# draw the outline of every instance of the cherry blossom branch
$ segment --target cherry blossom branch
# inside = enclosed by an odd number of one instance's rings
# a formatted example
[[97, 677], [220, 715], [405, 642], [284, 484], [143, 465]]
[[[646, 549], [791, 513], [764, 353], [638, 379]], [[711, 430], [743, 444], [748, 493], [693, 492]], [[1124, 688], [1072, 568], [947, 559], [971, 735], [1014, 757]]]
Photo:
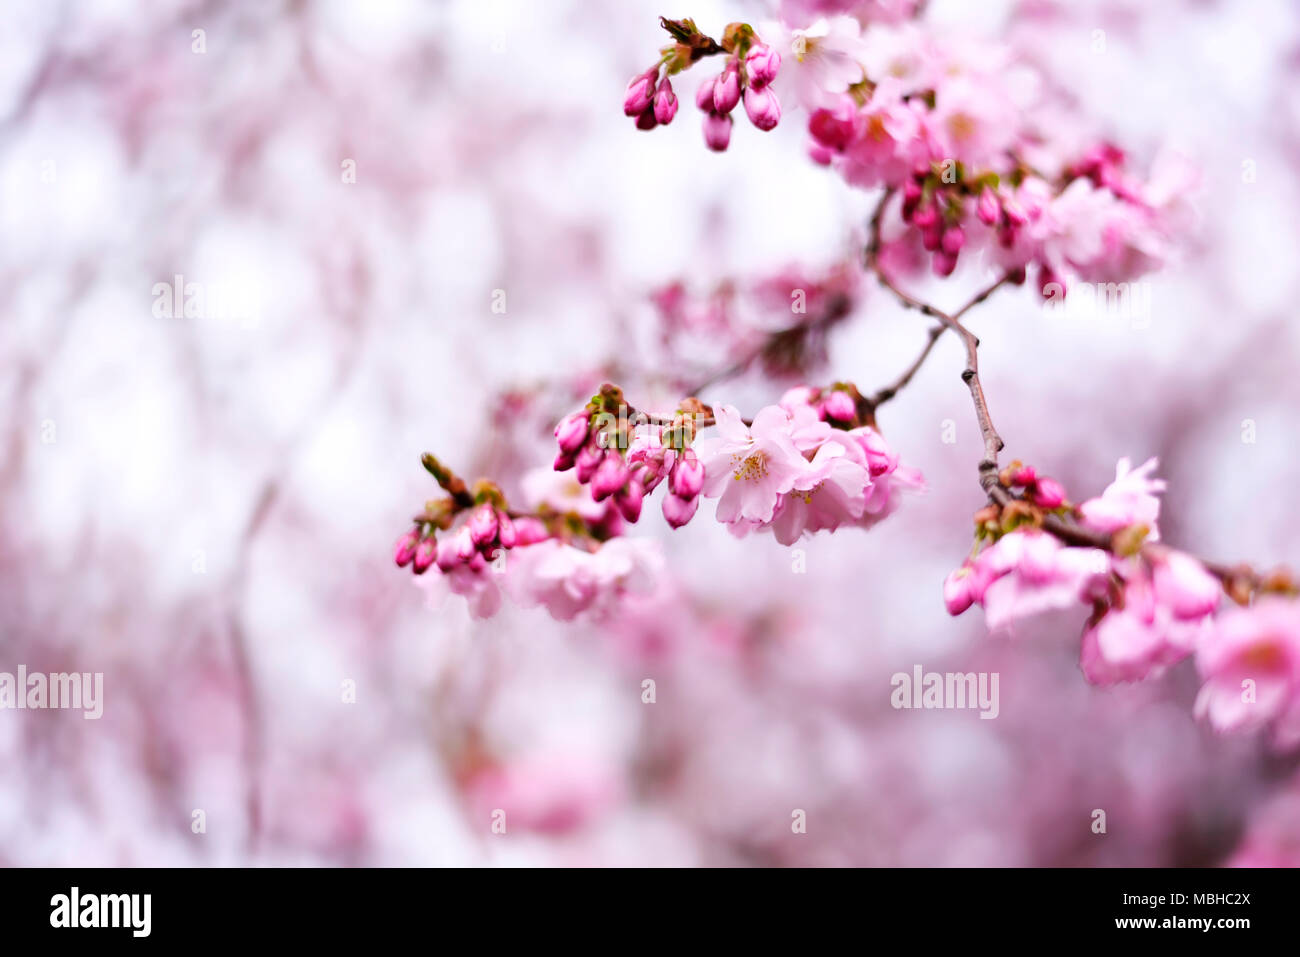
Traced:
[[[873, 410], [896, 396], [898, 392], [908, 385], [927, 359], [937, 341], [948, 327], [941, 323], [928, 330], [926, 343], [918, 357], [914, 361], [894, 383], [879, 390], [871, 396], [867, 400]], [[952, 314], [953, 319], [959, 319], [970, 309], [986, 300], [1009, 280], [1008, 275], [1004, 275], [995, 282], [983, 290]]]
[[[1011, 492], [1000, 478], [998, 456], [1005, 444], [992, 422], [978, 370], [978, 338], [961, 323], [961, 316], [985, 300], [1011, 279], [1005, 274], [951, 314], [908, 294], [895, 284], [880, 264], [881, 228], [884, 212], [895, 191], [886, 191], [875, 207], [869, 225], [869, 239], [864, 253], [865, 267], [907, 308], [916, 310], [940, 322], [927, 333], [927, 341], [920, 355], [895, 383], [880, 390], [868, 400], [872, 409], [891, 398], [910, 382], [927, 358], [944, 331], [950, 329], [960, 336], [965, 347], [966, 364], [961, 377], [970, 390], [984, 445], [984, 455], [978, 466], [980, 484], [992, 502], [1000, 508], [1027, 508], [1032, 511], [1034, 522], [1066, 545], [1096, 548], [1111, 554], [1143, 554], [1150, 558], [1164, 546], [1143, 545], [1140, 540], [1123, 542], [1116, 541], [1124, 532], [1112, 533], [1086, 528], [1067, 514], [1044, 511], [1026, 499]], [[1198, 559], [1210, 573], [1220, 580], [1230, 595], [1238, 599], [1268, 586], [1278, 575], [1262, 576], [1247, 565], [1232, 566]]]
[[[1005, 444], [993, 424], [979, 375], [978, 362], [979, 339], [963, 325], [958, 317], [974, 305], [986, 299], [1005, 281], [1005, 277], [975, 298], [955, 315], [951, 315], [908, 294], [895, 284], [879, 263], [879, 252], [881, 241], [880, 229], [884, 211], [894, 193], [892, 189], [886, 191], [875, 208], [869, 225], [869, 240], [865, 252], [866, 267], [875, 274], [881, 285], [894, 294], [904, 305], [939, 321], [942, 329], [950, 329], [962, 339], [966, 356], [966, 365], [962, 372], [962, 378], [969, 388], [984, 444], [984, 456], [978, 465], [981, 485], [988, 493], [997, 484], [998, 456]], [[932, 333], [931, 347], [937, 337]]]

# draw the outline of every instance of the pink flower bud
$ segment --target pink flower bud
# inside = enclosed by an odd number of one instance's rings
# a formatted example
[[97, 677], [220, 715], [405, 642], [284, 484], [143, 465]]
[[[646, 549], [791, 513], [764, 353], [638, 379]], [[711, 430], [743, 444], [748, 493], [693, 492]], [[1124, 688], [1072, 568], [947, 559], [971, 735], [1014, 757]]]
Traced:
[[1005, 198], [1002, 203], [1002, 209], [1006, 216], [1008, 221], [1012, 226], [1019, 227], [1025, 225], [1028, 221], [1028, 216], [1023, 207], [1018, 201], [1013, 198]]
[[651, 104], [655, 91], [655, 83], [658, 67], [636, 76], [628, 83], [624, 104], [624, 111], [627, 116], [638, 116]]
[[713, 113], [705, 117], [703, 130], [705, 141], [709, 149], [720, 152], [726, 150], [729, 144], [732, 127], [732, 121], [731, 116]]
[[662, 468], [662, 462], [660, 468], [655, 468], [647, 464], [636, 471], [632, 480], [641, 485], [643, 494], [647, 495], [654, 491], [667, 475], [667, 470]]
[[675, 116], [678, 109], [678, 101], [669, 79], [665, 76], [654, 97], [654, 116], [659, 124], [668, 125]]
[[961, 614], [974, 604], [978, 597], [976, 587], [978, 580], [971, 563], [968, 561], [948, 575], [943, 586], [943, 595], [946, 607], [950, 615], [956, 616]]
[[718, 78], [711, 77], [702, 82], [697, 90], [696, 97], [696, 101], [697, 107], [706, 113], [712, 113], [715, 87]]
[[462, 561], [459, 554], [458, 536], [445, 536], [438, 540], [435, 561], [439, 569], [444, 572], [450, 572], [459, 566]]
[[602, 501], [622, 488], [627, 482], [629, 473], [626, 465], [622, 458], [617, 452], [609, 451], [595, 471], [591, 480], [591, 490], [592, 498], [596, 501]]
[[829, 166], [834, 157], [835, 152], [828, 147], [814, 141], [808, 148], [808, 154], [810, 159], [815, 163], [822, 166]]
[[678, 459], [672, 468], [669, 479], [669, 488], [671, 493], [681, 498], [691, 498], [699, 495], [702, 489], [705, 476], [705, 470], [702, 462], [693, 451], [689, 451]]
[[851, 422], [855, 418], [856, 412], [855, 404], [851, 397], [845, 392], [837, 390], [831, 392], [824, 401], [823, 407], [826, 417], [839, 422]]
[[698, 496], [686, 499], [671, 494], [663, 496], [662, 511], [665, 519], [672, 528], [679, 528], [688, 523], [697, 511], [700, 499]]
[[403, 567], [411, 562], [415, 555], [419, 541], [419, 529], [412, 529], [400, 537], [394, 545], [394, 561], [398, 567]]
[[942, 226], [938, 223], [934, 223], [921, 229], [923, 247], [926, 251], [933, 252], [939, 251], [941, 247], [943, 231]]
[[768, 45], [760, 43], [751, 47], [745, 58], [746, 71], [750, 88], [762, 88], [775, 79], [778, 73], [781, 63], [781, 55]]
[[579, 483], [586, 484], [591, 481], [593, 475], [604, 459], [605, 452], [592, 440], [580, 450], [576, 457], [577, 476]]
[[474, 508], [469, 517], [465, 526], [475, 546], [482, 546], [494, 541], [497, 535], [498, 525], [495, 509], [490, 504], [483, 504]]
[[723, 114], [728, 114], [735, 108], [740, 101], [741, 95], [739, 72], [733, 65], [729, 65], [718, 78], [715, 82], [713, 98], [713, 108], [716, 113]]
[[1066, 500], [1066, 493], [1064, 487], [1057, 481], [1049, 477], [1042, 477], [1035, 480], [1030, 490], [1030, 496], [1034, 504], [1044, 508], [1053, 509], [1062, 506]]
[[433, 563], [437, 552], [437, 544], [435, 536], [431, 535], [421, 541], [416, 549], [412, 566], [415, 574], [424, 574]]
[[941, 278], [945, 278], [951, 275], [955, 270], [958, 261], [958, 257], [939, 250], [932, 259], [932, 268], [935, 275]]
[[746, 113], [755, 127], [762, 131], [769, 131], [776, 127], [781, 117], [781, 110], [779, 101], [774, 91], [767, 87], [756, 89], [751, 87], [745, 91], [744, 100]]
[[1181, 619], [1196, 619], [1204, 617], [1217, 607], [1222, 590], [1219, 581], [1197, 560], [1183, 553], [1170, 551], [1163, 560], [1156, 564], [1153, 573], [1153, 586], [1157, 600], [1171, 609], [1175, 617]]
[[1023, 466], [1009, 471], [1008, 477], [1012, 485], [1020, 487], [1028, 486], [1034, 483], [1037, 479], [1036, 471], [1033, 466]]
[[614, 502], [626, 521], [633, 523], [638, 522], [642, 509], [644, 494], [642, 485], [635, 481], [630, 481], [615, 493]]
[[456, 557], [462, 562], [469, 562], [477, 553], [477, 545], [467, 524], [462, 526], [455, 534], [452, 541]]
[[961, 226], [955, 224], [943, 230], [941, 245], [943, 252], [955, 257], [963, 247], [965, 242], [965, 233]]
[[919, 206], [912, 215], [912, 225], [919, 229], [923, 230], [930, 229], [937, 225], [939, 221], [939, 215], [936, 206], [932, 203], [924, 206]]
[[589, 432], [589, 417], [587, 411], [580, 411], [566, 416], [557, 424], [554, 434], [561, 451], [571, 454], [576, 454], [586, 442]]
[[854, 126], [852, 113], [846, 109], [832, 110], [823, 108], [815, 111], [809, 119], [809, 133], [818, 143], [836, 152], [843, 151], [854, 138]]
[[913, 217], [919, 206], [924, 194], [923, 187], [920, 182], [913, 178], [906, 181], [903, 188], [903, 200], [901, 210], [901, 215], [904, 221], [913, 221]]
[[515, 547], [524, 547], [545, 541], [551, 537], [544, 523], [539, 519], [529, 516], [524, 516], [513, 520], [515, 539]]
[[650, 106], [645, 109], [637, 118], [636, 125], [638, 129], [645, 131], [654, 129], [658, 124], [654, 107]]
[[508, 549], [515, 547], [517, 540], [517, 533], [513, 521], [504, 510], [498, 509], [496, 515], [498, 526], [498, 540], [503, 547]]
[[1000, 208], [994, 190], [987, 188], [981, 192], [977, 204], [977, 215], [981, 222], [991, 226], [997, 223], [1000, 217]]

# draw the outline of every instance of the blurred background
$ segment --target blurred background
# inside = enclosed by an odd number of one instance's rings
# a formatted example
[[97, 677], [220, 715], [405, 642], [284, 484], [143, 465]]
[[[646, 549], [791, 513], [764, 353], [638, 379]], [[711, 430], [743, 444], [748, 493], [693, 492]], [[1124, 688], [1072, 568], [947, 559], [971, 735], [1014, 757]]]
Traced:
[[[65, 2], [12, 0], [0, 7], [0, 670], [104, 672], [103, 719], [66, 711], [0, 711], [0, 865], [1196, 865], [1300, 862], [1298, 761], [1251, 737], [1220, 739], [1191, 717], [1198, 680], [1189, 661], [1158, 681], [1103, 691], [1077, 671], [1079, 620], [1041, 622], [1013, 639], [987, 635], [978, 611], [950, 620], [939, 587], [969, 549], [979, 444], [956, 341], [942, 340], [914, 383], [880, 412], [881, 431], [930, 486], [877, 528], [809, 539], [804, 575], [770, 536], [735, 540], [707, 514], [671, 533], [650, 507], [634, 534], [661, 538], [670, 573], [658, 594], [617, 619], [557, 623], [537, 608], [472, 621], [460, 597], [432, 600], [392, 565], [391, 544], [434, 488], [418, 459], [428, 449], [464, 474], [512, 481], [552, 456], [548, 427], [607, 376], [642, 364], [657, 320], [649, 294], [677, 281], [697, 295], [797, 268], [824, 271], [854, 252], [875, 199], [806, 160], [806, 117], [792, 109], [770, 135], [739, 122], [728, 153], [705, 151], [688, 73], [676, 122], [646, 135], [620, 114], [624, 86], [665, 41], [657, 16], [693, 17], [706, 32], [772, 15], [765, 3], [697, 2], [670, 10], [648, 2]], [[1150, 278], [1150, 321], [1047, 316], [1028, 288], [1005, 291], [972, 314], [988, 393], [1010, 457], [1034, 462], [1081, 498], [1101, 491], [1121, 456], [1161, 458], [1164, 539], [1212, 559], [1273, 564], [1300, 558], [1300, 514], [1287, 500], [1300, 479], [1297, 301], [1300, 11], [1289, 1], [934, 2], [926, 21], [1008, 41], [1078, 95], [1081, 110], [1146, 168], [1159, 149], [1177, 148], [1200, 169], [1199, 226], [1184, 238], [1181, 261]], [[874, 389], [893, 379], [920, 349], [926, 325], [864, 282], [851, 319], [832, 329], [824, 376]], [[890, 708], [890, 675], [915, 667], [1000, 673], [1000, 716]], [[755, 376], [704, 393], [752, 412], [782, 388]], [[195, 283], [206, 296], [201, 309], [166, 308], [159, 286]], [[927, 291], [943, 306], [962, 302], [978, 278], [963, 274]], [[507, 809], [508, 833], [491, 833], [496, 808]], [[1092, 833], [1093, 810], [1107, 811], [1107, 834]], [[793, 810], [806, 812], [807, 834], [791, 833]]]

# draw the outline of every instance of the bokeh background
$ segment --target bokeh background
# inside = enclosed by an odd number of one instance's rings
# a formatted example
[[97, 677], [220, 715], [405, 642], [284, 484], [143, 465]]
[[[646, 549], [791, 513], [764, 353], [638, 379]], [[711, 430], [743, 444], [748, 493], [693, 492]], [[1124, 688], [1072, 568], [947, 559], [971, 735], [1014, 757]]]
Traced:
[[[1103, 691], [1077, 671], [1078, 620], [1041, 622], [1013, 639], [987, 636], [978, 611], [950, 620], [939, 584], [968, 550], [979, 444], [955, 342], [943, 341], [911, 387], [881, 412], [881, 430], [931, 486], [878, 528], [809, 540], [805, 575], [770, 537], [736, 540], [706, 516], [671, 534], [651, 508], [635, 534], [662, 538], [671, 574], [660, 595], [615, 620], [558, 624], [537, 608], [473, 622], [457, 596], [435, 604], [391, 563], [391, 543], [433, 488], [418, 459], [428, 449], [465, 473], [513, 479], [550, 459], [547, 426], [612, 369], [638, 366], [655, 319], [647, 294], [677, 279], [696, 291], [834, 263], [859, 243], [873, 200], [805, 159], [805, 117], [791, 109], [771, 135], [739, 123], [727, 154], [704, 150], [688, 74], [674, 125], [642, 134], [620, 112], [624, 86], [664, 42], [657, 15], [692, 16], [707, 31], [772, 12], [760, 3], [398, 2], [6, 2], [0, 12], [0, 670], [103, 671], [106, 712], [98, 722], [74, 712], [0, 711], [0, 863], [8, 865], [1196, 865], [1300, 861], [1298, 761], [1253, 738], [1219, 739], [1191, 716], [1197, 681], [1190, 662], [1154, 683]], [[1170, 486], [1161, 523], [1165, 539], [1213, 559], [1282, 563], [1300, 556], [1297, 298], [1300, 12], [1290, 1], [934, 2], [926, 19], [1012, 42], [1077, 94], [1081, 113], [1145, 165], [1162, 148], [1180, 149], [1201, 171], [1198, 227], [1184, 236], [1181, 261], [1152, 277], [1150, 321], [1046, 317], [1027, 288], [1003, 293], [973, 314], [990, 402], [1011, 456], [1038, 463], [1081, 499], [1102, 489], [1119, 457], [1159, 455]], [[918, 351], [926, 327], [873, 286], [832, 336], [825, 380], [852, 378], [866, 391], [890, 381]], [[1001, 715], [892, 710], [889, 676], [919, 664], [929, 671], [998, 671]], [[154, 287], [179, 275], [253, 304], [240, 315], [157, 316]], [[780, 393], [756, 376], [705, 393], [752, 410]], [[932, 297], [956, 305], [976, 281], [961, 271]], [[508, 809], [508, 834], [491, 833], [492, 809]], [[792, 810], [807, 812], [807, 834], [791, 834]], [[657, 702], [642, 704], [643, 679], [656, 680]], [[1097, 808], [1108, 812], [1105, 836], [1090, 829]]]

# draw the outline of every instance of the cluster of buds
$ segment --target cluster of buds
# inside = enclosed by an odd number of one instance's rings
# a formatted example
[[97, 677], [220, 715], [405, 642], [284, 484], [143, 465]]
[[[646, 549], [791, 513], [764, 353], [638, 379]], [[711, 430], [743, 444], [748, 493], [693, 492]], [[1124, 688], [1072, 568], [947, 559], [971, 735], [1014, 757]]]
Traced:
[[701, 84], [696, 94], [696, 104], [705, 114], [703, 128], [706, 145], [714, 151], [725, 151], [729, 145], [733, 123], [731, 113], [742, 101], [750, 122], [761, 131], [770, 131], [778, 125], [781, 115], [780, 103], [770, 85], [779, 70], [781, 59], [780, 54], [758, 40], [749, 26], [733, 24], [728, 30], [728, 38], [734, 37], [733, 48], [737, 51], [727, 56], [722, 72], [717, 76]]
[[463, 565], [473, 571], [481, 571], [505, 550], [537, 543], [551, 537], [544, 524], [533, 516], [511, 517], [504, 498], [495, 485], [484, 480], [477, 482], [472, 489], [427, 453], [422, 460], [426, 468], [450, 495], [427, 502], [424, 511], [414, 517], [413, 527], [399, 538], [394, 547], [394, 560], [398, 567], [410, 566], [415, 574], [423, 574], [435, 563], [441, 572], [448, 573]]
[[649, 419], [639, 413], [630, 416], [619, 387], [606, 383], [584, 409], [564, 417], [554, 429], [558, 452], [553, 466], [558, 472], [574, 469], [578, 483], [589, 487], [592, 499], [597, 502], [612, 500], [623, 518], [634, 523], [639, 519], [645, 498], [667, 477], [670, 489], [663, 502], [664, 517], [674, 527], [682, 526], [695, 514], [704, 477], [703, 467], [689, 446], [694, 434], [694, 418], [707, 410], [692, 399], [669, 426], [653, 425], [647, 430], [639, 430]]
[[[946, 277], [952, 274], [967, 240], [965, 221], [969, 202], [973, 203], [976, 217], [987, 226], [997, 228], [999, 240], [1006, 249], [1016, 243], [1016, 230], [1029, 220], [1013, 198], [999, 196], [997, 174], [990, 173], [968, 182], [960, 163], [951, 168], [938, 163], [918, 168], [903, 185], [901, 218], [919, 230], [924, 249], [933, 254], [932, 269], [936, 276]], [[1016, 270], [1009, 278], [1017, 284], [1024, 281], [1024, 270]]]
[[717, 152], [728, 148], [733, 123], [730, 113], [743, 101], [748, 118], [759, 130], [768, 131], [776, 127], [781, 117], [780, 103], [770, 85], [780, 69], [781, 55], [760, 40], [750, 25], [742, 23], [728, 24], [720, 43], [700, 32], [692, 20], [671, 21], [661, 17], [661, 23], [675, 42], [662, 49], [659, 61], [629, 82], [624, 101], [624, 113], [636, 119], [636, 127], [645, 130], [668, 124], [676, 114], [678, 104], [669, 77], [688, 68], [702, 57], [725, 53], [725, 64], [721, 74], [702, 83], [696, 97], [697, 104], [705, 114], [704, 133], [706, 145]]
[[788, 390], [781, 399], [781, 405], [788, 409], [803, 405], [810, 407], [819, 419], [838, 429], [851, 430], [866, 425], [874, 425], [869, 401], [864, 398], [853, 383], [837, 382], [826, 388], [802, 386]]
[[667, 73], [660, 75], [661, 64], [657, 63], [643, 73], [636, 76], [629, 82], [624, 102], [624, 111], [627, 116], [635, 118], [637, 129], [650, 130], [659, 125], [668, 125], [675, 116], [678, 108], [678, 101]]
[[1139, 189], [1124, 171], [1126, 156], [1124, 152], [1113, 144], [1102, 142], [1090, 147], [1079, 160], [1066, 168], [1066, 177], [1071, 180], [1082, 177], [1089, 179], [1096, 186], [1108, 189], [1121, 198], [1136, 203], [1143, 203]]
[[1032, 466], [1025, 466], [1018, 459], [999, 472], [999, 483], [1005, 488], [1022, 490], [1024, 499], [1041, 509], [1054, 510], [1068, 507], [1065, 490], [1061, 483], [1051, 477], [1038, 475]]

